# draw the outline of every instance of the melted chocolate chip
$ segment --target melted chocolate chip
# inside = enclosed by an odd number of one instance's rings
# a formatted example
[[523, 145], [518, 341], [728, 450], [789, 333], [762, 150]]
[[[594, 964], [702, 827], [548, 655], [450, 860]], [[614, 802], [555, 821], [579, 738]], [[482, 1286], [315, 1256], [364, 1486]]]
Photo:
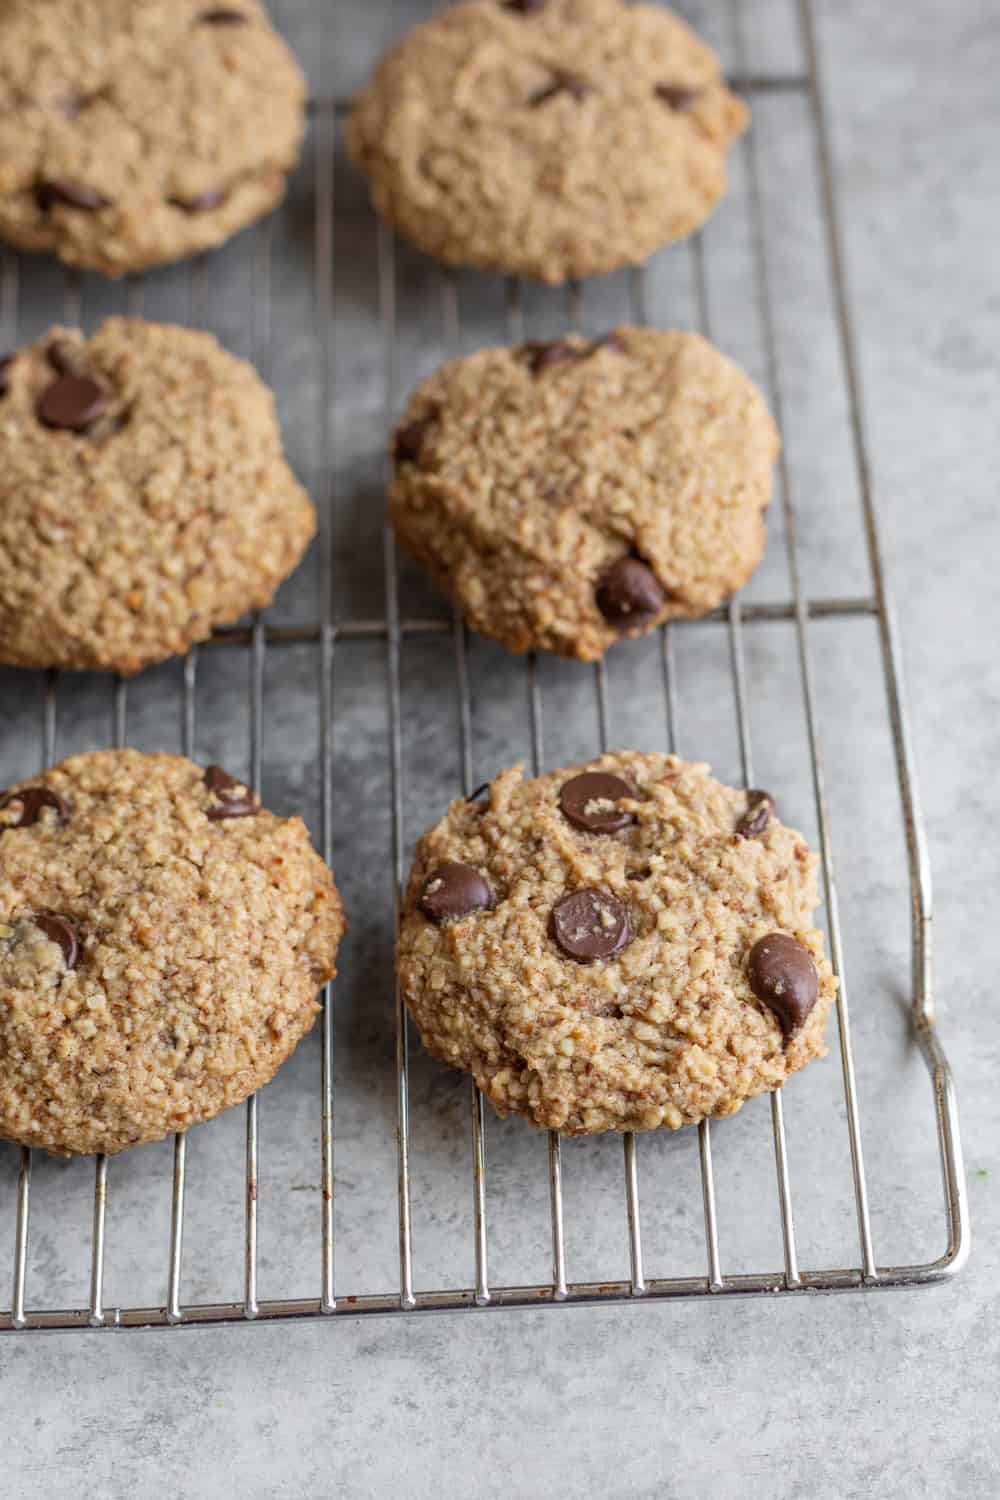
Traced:
[[[36, 823], [43, 808], [48, 807], [56, 811], [58, 824], [65, 824], [69, 816], [69, 806], [60, 795], [48, 787], [29, 787], [16, 791], [11, 791], [0, 794], [0, 834], [11, 829], [30, 826]], [[10, 818], [3, 816], [10, 809], [15, 815]]]
[[610, 957], [622, 949], [631, 939], [632, 934], [627, 910], [621, 901], [611, 893], [598, 888], [584, 888], [561, 897], [553, 908], [551, 916], [551, 935], [562, 952], [576, 961], [586, 963]]
[[749, 789], [746, 794], [747, 798], [747, 809], [736, 825], [736, 833], [745, 838], [753, 837], [762, 832], [777, 809], [774, 800], [767, 791], [760, 789]]
[[435, 419], [436, 413], [431, 412], [401, 427], [396, 431], [393, 452], [394, 459], [397, 465], [406, 462], [417, 462], [420, 457], [424, 440]]
[[698, 96], [698, 91], [664, 83], [655, 85], [653, 92], [675, 112], [683, 113], [690, 109]]
[[48, 212], [52, 207], [59, 205], [93, 212], [109, 206], [110, 201], [94, 189], [70, 179], [47, 179], [39, 182], [35, 189], [35, 195], [38, 206], [43, 212]]
[[214, 26], [237, 26], [247, 24], [249, 19], [245, 13], [231, 8], [215, 8], [204, 12], [198, 18], [199, 23]]
[[575, 346], [564, 340], [558, 340], [549, 342], [529, 342], [522, 345], [517, 352], [529, 367], [532, 375], [537, 376], [554, 365], [579, 358], [581, 353]]
[[10, 390], [9, 372], [13, 365], [15, 356], [11, 354], [0, 357], [0, 398], [6, 396]]
[[217, 800], [219, 805], [206, 808], [206, 816], [213, 821], [252, 815], [259, 811], [259, 803], [251, 788], [228, 774], [220, 766], [212, 764], [204, 772], [205, 784], [209, 791]]
[[479, 910], [487, 909], [491, 903], [490, 888], [481, 873], [472, 866], [458, 862], [447, 862], [434, 870], [427, 881], [420, 899], [421, 910], [432, 921], [439, 924], [447, 920], [459, 918]]
[[574, 100], [581, 101], [591, 90], [590, 85], [580, 78], [570, 74], [559, 74], [554, 76], [550, 82], [528, 97], [529, 106], [535, 108], [543, 105], [561, 94], [569, 94]]
[[548, 0], [502, 0], [502, 8], [515, 13], [526, 15], [536, 13], [543, 9]]
[[96, 422], [105, 410], [106, 398], [102, 388], [90, 378], [76, 375], [62, 375], [46, 387], [37, 398], [36, 411], [39, 420], [47, 427], [83, 433]]
[[585, 832], [604, 834], [615, 833], [635, 822], [634, 815], [614, 805], [621, 800], [635, 797], [634, 789], [620, 777], [611, 773], [597, 771], [582, 773], [565, 782], [560, 790], [559, 799], [561, 812], [573, 826]]
[[71, 971], [77, 965], [79, 949], [76, 931], [67, 919], [52, 913], [38, 913], [30, 919], [45, 935], [50, 941], [57, 944], [62, 950], [66, 968]]
[[221, 190], [209, 190], [189, 198], [174, 196], [169, 197], [168, 202], [173, 206], [190, 215], [213, 210], [221, 205], [227, 197], [227, 191]]
[[650, 567], [638, 558], [625, 557], [620, 559], [609, 568], [598, 582], [596, 593], [596, 602], [602, 614], [611, 624], [626, 627], [656, 615], [665, 603], [666, 593]]
[[760, 939], [751, 950], [748, 962], [748, 979], [753, 993], [773, 1011], [781, 1026], [786, 1042], [791, 1033], [803, 1025], [816, 1002], [818, 991], [818, 974], [811, 954], [796, 940], [784, 933], [774, 932]]

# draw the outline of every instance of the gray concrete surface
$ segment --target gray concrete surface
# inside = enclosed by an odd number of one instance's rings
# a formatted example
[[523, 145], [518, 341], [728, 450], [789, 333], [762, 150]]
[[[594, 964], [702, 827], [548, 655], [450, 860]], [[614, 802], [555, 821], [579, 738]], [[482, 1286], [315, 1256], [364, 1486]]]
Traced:
[[[820, 1299], [583, 1309], [169, 1332], [15, 1336], [0, 1340], [6, 1443], [0, 1490], [21, 1497], [271, 1497], [592, 1496], [802, 1500], [978, 1500], [998, 1493], [997, 1385], [998, 1043], [991, 978], [997, 967], [993, 774], [998, 750], [996, 423], [1000, 305], [996, 282], [998, 24], [989, 0], [887, 7], [821, 0], [818, 7], [877, 493], [899, 605], [935, 877], [940, 1021], [959, 1082], [976, 1245], [969, 1269], [946, 1288]], [[387, 386], [375, 233], [358, 184], [338, 157], [331, 447], [323, 448], [313, 290], [313, 154], [281, 216], [190, 273], [185, 267], [146, 280], [146, 314], [204, 321], [272, 374], [295, 463], [313, 487], [337, 546], [333, 574], [336, 617], [379, 616], [384, 604], [378, 501]], [[908, 946], [905, 868], [874, 631], [864, 622], [817, 625], [813, 632], [877, 1255], [882, 1264], [933, 1258], [945, 1244], [930, 1091], [905, 1018]], [[337, 992], [337, 1282], [340, 1293], [389, 1290], [396, 1276], [387, 734], [380, 645], [350, 644], [337, 653], [334, 710], [335, 863], [353, 918]], [[804, 95], [754, 95], [786, 440], [805, 582], [812, 595], [855, 595], [869, 586]], [[319, 1037], [311, 1037], [262, 1098], [260, 1296], [318, 1294]], [[472, 1270], [468, 1090], [413, 1050], [414, 1257], [417, 1287], [468, 1285]], [[802, 1264], [857, 1264], [840, 1071], [835, 1057], [790, 1084], [785, 1101]], [[237, 1111], [192, 1134], [183, 1300], [241, 1295], [242, 1115]], [[755, 772], [807, 832], [815, 829], [792, 631], [781, 624], [746, 628]], [[497, 1284], [548, 1278], [546, 1143], [522, 1125], [488, 1122], [490, 1270]], [[163, 1302], [171, 1149], [163, 1144], [111, 1163], [106, 1298], [108, 1306]], [[767, 1102], [760, 1101], [714, 1131], [724, 1271], [770, 1270], [781, 1262]], [[459, 776], [452, 656], [430, 642], [403, 649], [406, 840], [456, 792]], [[316, 656], [305, 647], [269, 652], [265, 684], [265, 795], [275, 808], [304, 808], [318, 829]], [[86, 1304], [92, 1168], [35, 1163], [28, 1307]], [[430, 5], [285, 0], [278, 13], [322, 94], [349, 92], [389, 37]], [[639, 1168], [649, 1274], [702, 1273], [704, 1261], [695, 1138], [643, 1140]], [[627, 1274], [619, 1143], [571, 1142], [565, 1150], [568, 1272], [574, 1280]], [[764, 378], [761, 327], [754, 304], [746, 157], [735, 158], [733, 195], [704, 236], [709, 318], [714, 336]], [[740, 768], [723, 627], [708, 624], [677, 631], [680, 748], [736, 779]], [[481, 641], [471, 643], [474, 777], [531, 752], [524, 669]], [[199, 664], [197, 754], [240, 766], [248, 754], [245, 657], [213, 649]], [[448, 351], [439, 277], [420, 257], [398, 249], [399, 393]], [[657, 649], [649, 642], [613, 653], [608, 672], [612, 737], [618, 743], [665, 743]], [[598, 730], [592, 673], [566, 663], [544, 663], [541, 678], [546, 764], [588, 753]], [[42, 683], [29, 674], [0, 673], [0, 779], [28, 773], [39, 761]], [[750, 72], [794, 74], [804, 59], [791, 0], [747, 0], [742, 9]], [[21, 263], [19, 297], [0, 303], [4, 341], [27, 338], [74, 308], [75, 289], [53, 265]], [[128, 691], [127, 738], [143, 748], [179, 746], [178, 668], [145, 673]], [[72, 681], [59, 685], [58, 754], [106, 742], [112, 730], [110, 685]], [[658, 323], [695, 322], [694, 260], [683, 246], [658, 257], [648, 276], [650, 314]], [[463, 276], [458, 287], [463, 347], [505, 337], [504, 298], [494, 282]], [[746, 597], [774, 601], [789, 594], [783, 518], [777, 507], [768, 554]], [[275, 606], [280, 621], [315, 619], [322, 592], [317, 552]], [[581, 319], [595, 330], [628, 316], [627, 279], [585, 288]], [[720, 0], [682, 6], [737, 61], [730, 9]], [[532, 290], [524, 303], [531, 333], [564, 325], [566, 298]], [[0, 1150], [0, 1246], [11, 1244], [17, 1153]], [[125, 306], [127, 290], [82, 278], [83, 321]], [[403, 612], [440, 609], [420, 578], [402, 568]], [[262, 303], [271, 246], [272, 318]]]

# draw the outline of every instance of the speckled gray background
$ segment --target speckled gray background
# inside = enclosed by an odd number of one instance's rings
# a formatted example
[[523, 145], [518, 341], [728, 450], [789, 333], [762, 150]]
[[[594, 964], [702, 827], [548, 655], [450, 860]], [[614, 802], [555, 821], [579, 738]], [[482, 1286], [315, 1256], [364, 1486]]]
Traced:
[[[884, 7], [820, 0], [818, 7], [877, 491], [897, 590], [935, 876], [940, 1017], [960, 1088], [976, 1245], [970, 1269], [942, 1290], [763, 1303], [694, 1304], [168, 1332], [17, 1336], [0, 1341], [5, 1423], [4, 1492], [31, 1497], [159, 1497], [446, 1496], [853, 1497], [988, 1497], [998, 1493], [997, 1386], [997, 1028], [992, 774], [997, 755], [996, 408], [1000, 311], [996, 279], [998, 22], [990, 0]], [[334, 615], [379, 617], [385, 604], [378, 510], [387, 389], [374, 228], [358, 184], [339, 157], [335, 179], [336, 308], [330, 444], [324, 449], [314, 293], [314, 182], [324, 160], [315, 138], [284, 213], [206, 262], [146, 279], [145, 313], [206, 322], [274, 378], [294, 463], [313, 488], [335, 542]], [[881, 1263], [934, 1257], [944, 1246], [929, 1083], [908, 1031], [905, 868], [873, 628], [866, 621], [813, 627], [877, 1254]], [[334, 696], [334, 859], [353, 919], [336, 993], [337, 1291], [390, 1290], [396, 1269], [390, 835], [383, 647], [353, 642], [337, 649]], [[754, 95], [785, 427], [806, 587], [813, 596], [861, 594], [869, 587], [815, 184], [807, 100], [796, 92]], [[260, 1295], [318, 1295], [319, 1039], [313, 1035], [261, 1099]], [[418, 1288], [468, 1285], [473, 1270], [467, 1086], [413, 1051], [414, 1272]], [[834, 1058], [791, 1083], [785, 1103], [803, 1265], [857, 1263], [839, 1069]], [[242, 1112], [192, 1133], [183, 1300], [241, 1296]], [[815, 829], [791, 626], [746, 627], [755, 773], [807, 832]], [[454, 660], [444, 642], [403, 647], [404, 779], [408, 841], [459, 787]], [[723, 1270], [771, 1270], [782, 1258], [766, 1100], [714, 1130]], [[171, 1156], [166, 1143], [111, 1162], [106, 1303], [163, 1302]], [[490, 1273], [497, 1284], [549, 1277], [545, 1138], [488, 1121]], [[277, 10], [321, 94], [348, 94], [393, 32], [429, 10], [428, 1], [286, 0]], [[265, 796], [276, 809], [303, 807], [318, 830], [316, 656], [310, 647], [269, 650], [265, 678]], [[80, 1306], [87, 1298], [92, 1168], [36, 1161], [27, 1306]], [[647, 1271], [700, 1274], [704, 1267], [696, 1140], [691, 1133], [639, 1143]], [[568, 1273], [575, 1280], [628, 1274], [619, 1142], [595, 1140], [565, 1147]], [[714, 336], [763, 379], [762, 335], [754, 306], [745, 158], [735, 157], [733, 194], [704, 236], [709, 312]], [[735, 780], [740, 770], [724, 628], [707, 624], [677, 631], [680, 748]], [[531, 754], [524, 668], [480, 641], [471, 643], [474, 777]], [[199, 664], [197, 755], [240, 767], [248, 752], [245, 655], [235, 649], [207, 649]], [[449, 351], [439, 275], [424, 260], [398, 249], [399, 393]], [[612, 740], [661, 746], [665, 727], [656, 645], [643, 642], [608, 659]], [[549, 661], [540, 670], [547, 764], [591, 753], [598, 727], [592, 671]], [[22, 264], [15, 319], [10, 271], [0, 309], [3, 342], [26, 339], [74, 308], [74, 287], [53, 264]], [[0, 782], [39, 763], [42, 683], [30, 674], [0, 673]], [[148, 672], [128, 690], [127, 739], [144, 748], [179, 748], [178, 666]], [[744, 0], [750, 72], [796, 74], [803, 64], [792, 0]], [[112, 686], [72, 680], [59, 685], [58, 755], [108, 742]], [[693, 257], [683, 246], [656, 258], [647, 283], [655, 321], [694, 324]], [[463, 346], [505, 337], [503, 288], [471, 275], [458, 284]], [[272, 612], [280, 622], [312, 620], [322, 606], [318, 550]], [[769, 552], [746, 597], [759, 602], [789, 595], [781, 511], [775, 508]], [[629, 315], [626, 278], [585, 288], [581, 320], [597, 330]], [[720, 0], [681, 6], [736, 62], [730, 8]], [[126, 290], [85, 276], [79, 287], [85, 324], [126, 305]], [[524, 299], [529, 333], [565, 326], [566, 297], [533, 290]], [[0, 1147], [0, 1247], [11, 1244], [18, 1153]], [[428, 615], [441, 607], [407, 566], [401, 571], [403, 613]], [[271, 318], [262, 299], [271, 247]]]

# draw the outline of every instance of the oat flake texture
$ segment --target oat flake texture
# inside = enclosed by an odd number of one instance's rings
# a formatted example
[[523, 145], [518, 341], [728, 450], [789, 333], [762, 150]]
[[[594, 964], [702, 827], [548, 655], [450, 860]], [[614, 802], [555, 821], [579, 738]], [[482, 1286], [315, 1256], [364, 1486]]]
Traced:
[[275, 207], [285, 193], [286, 176], [298, 158], [304, 123], [305, 84], [297, 65], [257, 0], [234, 0], [225, 9], [243, 16], [244, 24], [213, 24], [210, 0], [4, 0], [0, 7], [0, 236], [24, 250], [56, 252], [65, 262], [117, 276], [212, 248]]
[[[280, 582], [297, 565], [315, 530], [314, 507], [285, 462], [271, 394], [250, 365], [230, 355], [208, 333], [113, 317], [89, 340], [73, 330], [55, 329], [37, 344], [20, 350], [5, 368], [0, 392], [0, 662], [31, 667], [113, 670], [128, 674], [187, 649], [214, 629], [270, 602]], [[46, 426], [43, 400], [67, 369], [100, 389], [103, 409], [82, 432]]]
[[[396, 958], [403, 997], [431, 1054], [470, 1073], [501, 1115], [513, 1113], [566, 1134], [676, 1127], [736, 1112], [747, 1098], [782, 1086], [790, 1074], [825, 1052], [823, 1032], [837, 985], [814, 922], [817, 861], [799, 834], [772, 816], [761, 834], [745, 838], [735, 831], [748, 797], [713, 780], [706, 767], [661, 754], [624, 751], [526, 781], [519, 766], [503, 772], [490, 785], [488, 802], [454, 801], [444, 818], [417, 843]], [[818, 971], [818, 998], [804, 1024], [785, 1041], [778, 1019], [749, 988], [746, 962], [756, 939], [773, 932], [785, 933], [809, 950]], [[583, 964], [563, 955], [552, 936], [551, 910], [567, 893], [597, 886], [626, 908], [631, 938], [612, 958]], [[573, 775], [594, 770], [614, 773], [629, 783], [636, 794], [621, 803], [635, 821], [615, 834], [588, 834], [573, 827], [559, 808], [559, 789]], [[493, 907], [438, 925], [418, 909], [428, 875], [449, 860], [479, 869], [492, 890]]]
[[623, 4], [621, 0], [547, 0], [539, 6], [517, 8], [500, 0], [465, 0], [416, 28], [389, 52], [356, 99], [348, 130], [348, 147], [368, 177], [374, 203], [382, 215], [417, 246], [446, 262], [523, 274], [554, 284], [640, 262], [659, 246], [697, 230], [726, 190], [726, 151], [747, 125], [748, 111], [721, 81], [718, 58], [677, 16], [659, 5]]
[[[34, 821], [17, 826], [17, 799], [0, 806], [0, 1137], [60, 1154], [114, 1152], [182, 1130], [242, 1100], [269, 1079], [315, 1021], [317, 990], [331, 975], [344, 921], [334, 881], [298, 817], [281, 819], [260, 808], [251, 816], [218, 817], [220, 805], [201, 768], [180, 757], [125, 750], [82, 754], [21, 785], [56, 791], [66, 810], [43, 806]], [[61, 919], [49, 932], [64, 936], [64, 947], [35, 920], [47, 913]], [[66, 924], [77, 940], [75, 967], [67, 966]]]
[[[397, 473], [389, 497], [389, 517], [404, 546], [428, 569], [474, 627], [516, 653], [536, 648], [593, 660], [624, 635], [637, 635], [670, 618], [699, 616], [746, 582], [762, 554], [778, 434], [763, 398], [747, 375], [706, 340], [691, 333], [624, 327], [599, 342], [572, 336], [554, 345], [488, 349], [447, 364], [418, 386], [403, 417], [396, 444]], [[651, 614], [611, 622], [598, 604], [601, 583], [612, 566], [629, 557], [642, 559], [658, 580], [663, 600]]]

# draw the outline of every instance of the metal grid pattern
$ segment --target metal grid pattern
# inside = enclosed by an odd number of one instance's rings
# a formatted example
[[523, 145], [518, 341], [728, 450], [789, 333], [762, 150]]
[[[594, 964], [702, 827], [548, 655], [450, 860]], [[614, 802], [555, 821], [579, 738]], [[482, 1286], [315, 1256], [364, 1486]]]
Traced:
[[[334, 1006], [323, 1006], [320, 1097], [321, 1139], [318, 1282], [301, 1297], [262, 1301], [258, 1294], [259, 1103], [255, 1096], [245, 1105], [244, 1246], [243, 1298], [237, 1302], [185, 1304], [181, 1279], [187, 1178], [186, 1137], [175, 1137], [164, 1301], [160, 1307], [109, 1307], [103, 1294], [108, 1207], [108, 1161], [95, 1159], [88, 1305], [53, 1311], [26, 1304], [33, 1153], [20, 1150], [10, 1308], [0, 1314], [0, 1331], [97, 1327], [184, 1326], [235, 1321], [438, 1310], [814, 1292], [929, 1284], [956, 1274], [968, 1255], [968, 1216], [954, 1086], [934, 1021], [930, 940], [932, 909], [929, 867], [902, 686], [893, 607], [882, 563], [867, 450], [854, 335], [846, 288], [828, 128], [810, 0], [798, 0], [807, 71], [801, 76], [753, 76], [743, 67], [735, 84], [748, 93], [784, 93], [808, 100], [840, 354], [846, 376], [852, 451], [858, 477], [873, 586], [870, 596], [807, 598], [801, 578], [792, 483], [783, 465], [782, 490], [791, 597], [786, 603], [744, 604], [737, 598], [708, 618], [726, 634], [744, 785], [756, 783], [747, 704], [744, 626], [769, 621], [791, 622], [807, 733], [833, 963], [841, 984], [836, 1014], [856, 1220], [857, 1265], [811, 1270], [800, 1263], [781, 1092], [770, 1095], [775, 1185], [780, 1213], [783, 1267], [765, 1274], [726, 1273], [721, 1254], [710, 1122], [697, 1129], [706, 1265], [698, 1276], [650, 1276], [644, 1258], [638, 1142], [625, 1135], [622, 1164], [629, 1260], [628, 1279], [576, 1282], [568, 1279], [561, 1140], [548, 1136], [548, 1186], [552, 1273], [545, 1285], [494, 1285], [489, 1272], [485, 1106], [474, 1085], [470, 1095], [474, 1285], [445, 1291], [418, 1290], [413, 1264], [409, 1033], [405, 1009], [396, 995], [396, 1144], [398, 1223], [398, 1284], [381, 1294], [347, 1295], [335, 1275], [334, 1172]], [[917, 1264], [883, 1266], [876, 1261], [852, 1046], [847, 983], [814, 684], [812, 623], [846, 618], [874, 620], [880, 641], [886, 702], [905, 825], [912, 917], [912, 1024], [931, 1077], [945, 1199], [946, 1249], [937, 1259]], [[384, 618], [335, 620], [333, 601], [334, 538], [328, 520], [321, 535], [321, 618], [303, 625], [271, 625], [263, 618], [219, 632], [208, 647], [193, 650], [184, 663], [180, 737], [185, 754], [194, 753], [196, 688], [201, 650], [223, 647], [247, 653], [250, 777], [259, 789], [262, 767], [265, 656], [269, 648], [303, 644], [316, 651], [320, 749], [321, 849], [329, 860], [333, 844], [334, 657], [353, 641], [384, 642], [391, 777], [392, 875], [397, 906], [404, 874], [402, 642], [417, 638], [435, 639], [455, 672], [463, 790], [472, 788], [473, 728], [466, 632], [461, 620], [402, 618], [395, 541], [384, 531]], [[320, 361], [320, 460], [325, 474], [332, 469], [333, 147], [343, 102], [316, 98], [314, 294]], [[781, 426], [781, 382], [767, 262], [758, 149], [752, 132], [745, 144], [756, 310], [763, 333], [768, 395]], [[385, 431], [392, 429], [402, 393], [398, 364], [396, 247], [389, 231], [377, 229], [377, 286], [384, 347]], [[256, 241], [254, 339], [257, 363], [268, 378], [272, 236], [265, 228]], [[669, 750], [682, 749], [675, 667], [676, 624], [660, 631], [660, 678]], [[538, 664], [529, 657], [526, 666], [533, 771], [545, 764]], [[19, 262], [9, 255], [0, 269], [0, 327], [17, 331]], [[440, 272], [441, 311], [450, 347], [460, 347], [459, 298], [455, 276]], [[44, 694], [42, 737], [44, 764], [55, 759], [58, 681], [51, 673]], [[699, 324], [711, 336], [702, 239], [690, 247]], [[593, 668], [600, 746], [608, 745], [608, 671], [603, 661]], [[127, 687], [121, 680], [112, 685], [111, 743], [127, 742]], [[524, 337], [522, 288], [511, 281], [506, 294], [506, 333], [513, 343]], [[632, 272], [629, 291], [633, 321], [645, 320], [645, 271]], [[80, 279], [66, 273], [65, 320], [80, 321]], [[191, 271], [191, 310], [195, 321], [204, 296], [197, 263]], [[580, 323], [580, 287], [568, 289], [566, 326]], [[128, 285], [128, 311], [143, 312], [143, 282]]]

